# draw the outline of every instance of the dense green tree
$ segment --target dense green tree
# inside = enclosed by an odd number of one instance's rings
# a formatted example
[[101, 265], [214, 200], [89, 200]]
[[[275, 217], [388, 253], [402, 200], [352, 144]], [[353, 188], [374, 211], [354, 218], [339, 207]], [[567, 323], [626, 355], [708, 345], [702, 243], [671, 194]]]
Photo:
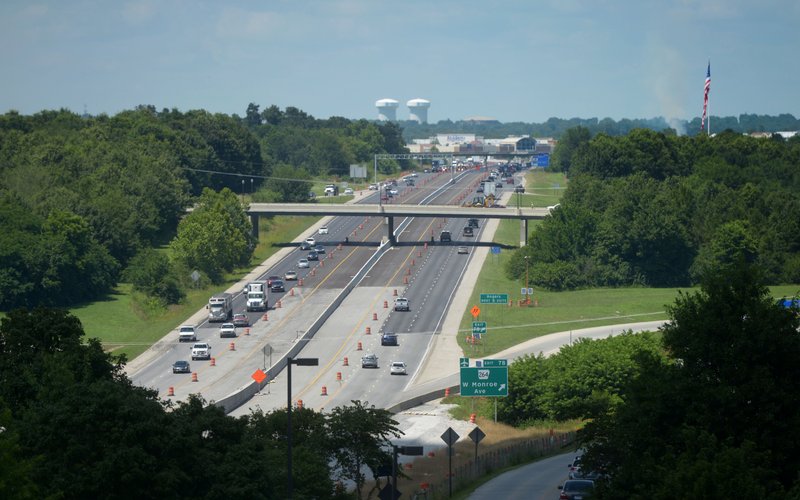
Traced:
[[124, 279], [132, 284], [134, 289], [147, 295], [158, 299], [165, 304], [177, 304], [185, 297], [185, 293], [181, 289], [172, 269], [168, 257], [163, 253], [148, 248], [143, 250], [132, 259], [124, 273]]
[[222, 279], [223, 273], [232, 271], [235, 266], [248, 263], [254, 248], [251, 232], [250, 223], [238, 198], [232, 191], [225, 189], [218, 193], [205, 189], [192, 213], [182, 220], [179, 226], [177, 235], [170, 245], [173, 258], [186, 269], [196, 269], [207, 275], [212, 281], [217, 282]]
[[551, 159], [551, 170], [569, 173], [576, 151], [582, 147], [586, 146], [591, 138], [591, 134], [588, 128], [580, 126], [566, 130], [558, 142]]
[[375, 476], [379, 467], [387, 462], [391, 463], [391, 452], [387, 449], [391, 444], [390, 439], [400, 437], [401, 433], [388, 411], [367, 406], [360, 401], [353, 400], [350, 406], [335, 407], [328, 416], [328, 434], [333, 456], [336, 462], [337, 476], [353, 482], [359, 499], [365, 482], [364, 467], [369, 468]]
[[680, 482], [679, 490], [690, 497], [703, 490], [710, 498], [723, 498], [733, 490], [727, 488], [719, 496], [709, 482], [725, 477], [746, 497], [783, 498], [797, 483], [800, 464], [794, 451], [800, 441], [796, 403], [800, 397], [800, 369], [795, 361], [800, 354], [800, 317], [777, 304], [763, 285], [757, 268], [741, 259], [737, 265], [706, 276], [700, 292], [680, 295], [669, 311], [671, 320], [663, 329], [663, 343], [673, 361], [665, 362], [650, 355], [640, 357], [640, 371], [624, 389], [622, 401], [614, 410], [598, 413], [586, 427], [587, 459], [592, 464], [605, 467], [610, 474], [609, 491], [601, 498], [637, 497], [645, 493], [656, 498], [673, 498], [667, 495]]
[[272, 177], [266, 182], [265, 189], [275, 193], [274, 202], [306, 202], [308, 199], [308, 194], [311, 190], [312, 185], [310, 181], [311, 177], [303, 167], [298, 168], [287, 164], [277, 164], [272, 171]]

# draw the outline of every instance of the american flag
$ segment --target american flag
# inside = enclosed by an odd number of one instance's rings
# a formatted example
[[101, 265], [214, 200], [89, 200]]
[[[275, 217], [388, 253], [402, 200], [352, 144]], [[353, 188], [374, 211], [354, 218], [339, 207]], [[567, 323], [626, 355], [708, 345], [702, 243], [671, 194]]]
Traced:
[[704, 99], [703, 110], [702, 114], [700, 131], [702, 132], [705, 122], [707, 115], [707, 111], [708, 99], [710, 88], [711, 83], [710, 68], [710, 60], [707, 69], [707, 75], [705, 80], [704, 89]]

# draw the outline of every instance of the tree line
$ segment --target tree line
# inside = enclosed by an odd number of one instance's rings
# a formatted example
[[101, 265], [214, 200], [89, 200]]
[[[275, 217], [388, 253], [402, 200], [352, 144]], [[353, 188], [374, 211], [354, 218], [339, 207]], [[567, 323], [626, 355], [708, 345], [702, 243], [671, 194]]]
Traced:
[[[461, 120], [442, 120], [436, 123], [419, 123], [415, 121], [401, 121], [403, 136], [407, 142], [417, 139], [425, 139], [437, 134], [454, 133], [469, 133], [488, 138], [503, 138], [511, 136], [553, 137], [560, 140], [568, 130], [578, 127], [584, 127], [593, 135], [602, 133], [613, 136], [626, 135], [636, 129], [644, 128], [673, 135], [677, 134], [692, 136], [701, 134], [700, 117], [695, 117], [690, 120], [659, 117], [644, 119], [630, 119], [624, 118], [617, 121], [610, 118], [562, 118], [552, 117], [541, 123], [512, 122]], [[752, 114], [740, 114], [739, 116], [711, 117], [714, 131], [730, 130], [738, 133], [793, 131], [800, 131], [800, 120], [791, 114], [781, 114], [776, 116]]]
[[[141, 289], [168, 303], [179, 300], [189, 275], [183, 267], [196, 265], [198, 252], [185, 242], [191, 227], [185, 227], [186, 236], [175, 241], [187, 207], [197, 202], [211, 202], [206, 190], [218, 193], [229, 202], [214, 204], [237, 221], [235, 235], [245, 235], [248, 222], [232, 212], [234, 196], [246, 193], [257, 201], [306, 201], [310, 178], [347, 178], [350, 163], [370, 161], [373, 154], [404, 152], [400, 129], [395, 124], [376, 124], [363, 120], [353, 121], [337, 117], [321, 121], [291, 106], [283, 111], [272, 105], [254, 121], [252, 114], [259, 107], [251, 103], [245, 116], [214, 114], [201, 110], [182, 112], [175, 109], [156, 110], [153, 106], [142, 106], [110, 116], [81, 116], [64, 109], [24, 116], [12, 111], [0, 116], [0, 309], [40, 305], [64, 306], [98, 298], [131, 274], [138, 276]], [[213, 282], [234, 265], [247, 261], [253, 242], [243, 236], [210, 253], [226, 253], [219, 263], [198, 269]], [[152, 249], [167, 245], [173, 247], [167, 254], [172, 277], [156, 284], [142, 276], [142, 268], [164, 270], [165, 257]], [[233, 235], [217, 225], [227, 217], [223, 212], [220, 219], [203, 212], [189, 219], [210, 221], [230, 239]], [[384, 162], [380, 167], [385, 170], [400, 168], [396, 163]]]
[[602, 286], [684, 286], [697, 283], [705, 270], [719, 266], [728, 256], [743, 250], [748, 259], [761, 265], [769, 284], [800, 283], [800, 143], [800, 139], [756, 139], [729, 131], [713, 137], [682, 137], [640, 129], [616, 138], [602, 133], [592, 137], [588, 130], [581, 127], [569, 130], [554, 152], [552, 169], [567, 172], [569, 183], [561, 203], [530, 237], [527, 245], [514, 254], [506, 269], [508, 277], [519, 279], [528, 270], [529, 281], [536, 286], [557, 290]]
[[[258, 411], [239, 418], [226, 416], [222, 409], [193, 396], [183, 403], [159, 399], [155, 390], [134, 386], [123, 372], [124, 359], [104, 352], [98, 339], [84, 339], [81, 324], [74, 316], [56, 308], [16, 309], [0, 322], [0, 497], [11, 499], [44, 498], [84, 499], [89, 498], [239, 498], [254, 499], [287, 498], [287, 409], [266, 413]], [[365, 482], [391, 463], [390, 440], [401, 435], [389, 412], [355, 401], [350, 405], [338, 407], [324, 414], [305, 408], [292, 410], [293, 481], [296, 498], [359, 498]], [[345, 483], [357, 485], [357, 494], [348, 493]]]

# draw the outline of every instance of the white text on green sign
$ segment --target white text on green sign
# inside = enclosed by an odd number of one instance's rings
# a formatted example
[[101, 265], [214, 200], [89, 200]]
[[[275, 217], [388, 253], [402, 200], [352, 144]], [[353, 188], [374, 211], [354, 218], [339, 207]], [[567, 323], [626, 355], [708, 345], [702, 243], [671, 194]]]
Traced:
[[486, 334], [487, 324], [486, 322], [473, 322], [472, 325], [472, 331], [473, 335], [478, 334]]
[[508, 294], [488, 293], [481, 293], [480, 296], [480, 304], [508, 304]]
[[460, 369], [460, 394], [463, 396], [475, 396], [498, 397], [508, 395], [508, 367], [473, 367]]

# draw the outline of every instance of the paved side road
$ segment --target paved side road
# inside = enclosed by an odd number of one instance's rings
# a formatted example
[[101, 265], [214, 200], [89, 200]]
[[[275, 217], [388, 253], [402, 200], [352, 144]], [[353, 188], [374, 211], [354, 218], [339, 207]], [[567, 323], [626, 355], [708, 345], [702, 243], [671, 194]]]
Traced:
[[467, 499], [472, 500], [524, 499], [529, 500], [552, 500], [558, 498], [559, 494], [558, 486], [563, 484], [567, 478], [568, 466], [572, 461], [577, 452], [569, 452], [537, 461], [520, 467], [500, 475], [476, 489]]

